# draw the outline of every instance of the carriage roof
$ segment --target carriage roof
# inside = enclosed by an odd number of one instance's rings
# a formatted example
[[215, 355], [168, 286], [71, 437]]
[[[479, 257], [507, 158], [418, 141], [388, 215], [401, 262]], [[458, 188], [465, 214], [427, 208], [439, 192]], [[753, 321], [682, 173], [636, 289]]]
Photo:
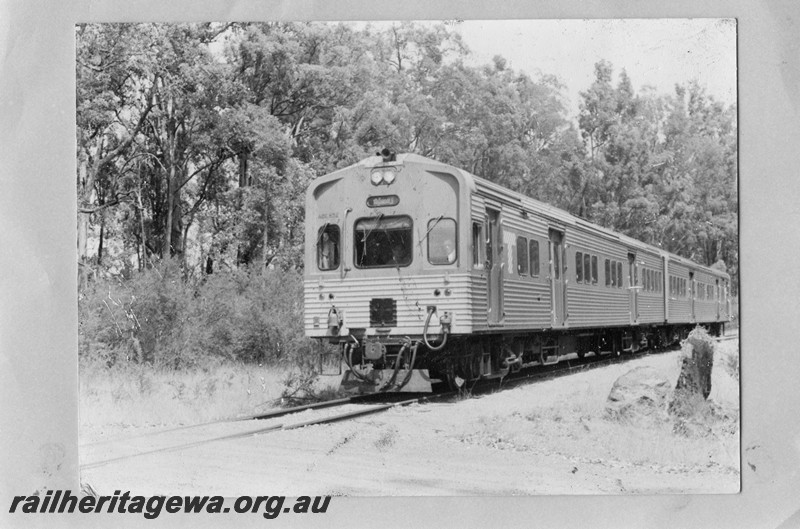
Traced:
[[489, 196], [507, 204], [518, 207], [522, 210], [537, 214], [565, 227], [578, 227], [610, 240], [617, 241], [633, 249], [666, 256], [672, 261], [703, 271], [712, 275], [730, 279], [729, 274], [694, 262], [688, 259], [593, 223], [551, 205], [506, 188], [498, 184], [472, 174], [467, 171], [445, 163], [413, 153], [396, 154], [396, 161], [385, 162], [382, 156], [378, 155], [365, 158], [354, 164], [318, 178], [309, 186], [309, 196], [321, 185], [341, 179], [349, 172], [357, 168], [369, 169], [380, 166], [415, 164], [429, 166], [454, 175], [473, 193]]

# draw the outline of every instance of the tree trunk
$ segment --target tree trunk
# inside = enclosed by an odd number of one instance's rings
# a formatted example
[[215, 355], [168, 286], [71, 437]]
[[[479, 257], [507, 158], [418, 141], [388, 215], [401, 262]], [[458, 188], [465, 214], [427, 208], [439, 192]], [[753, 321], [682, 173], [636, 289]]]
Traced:
[[269, 246], [270, 239], [269, 234], [269, 214], [270, 212], [269, 189], [267, 184], [265, 184], [265, 191], [264, 214], [263, 220], [264, 226], [264, 230], [262, 244], [262, 257], [263, 259], [262, 268], [266, 268], [271, 261], [273, 256], [270, 255]]
[[[78, 221], [77, 232], [78, 238], [77, 242], [78, 258], [81, 263], [87, 263], [88, 254], [88, 235], [90, 218], [90, 214], [82, 212], [79, 209], [88, 203], [89, 197], [86, 186], [90, 183], [87, 180], [88, 176], [86, 154], [81, 150], [79, 153], [78, 167], [79, 171]], [[89, 194], [92, 188], [89, 187]]]
[[102, 261], [103, 248], [104, 240], [104, 232], [105, 218], [101, 215], [101, 220], [99, 236], [99, 242], [97, 256], [97, 265], [99, 266]]
[[142, 271], [147, 267], [147, 245], [144, 217], [144, 209], [142, 201], [142, 194], [141, 183], [142, 179], [140, 174], [137, 197], [137, 208], [139, 213], [140, 225], [141, 253], [139, 261], [139, 270]]
[[164, 227], [164, 242], [162, 251], [163, 257], [169, 259], [172, 255], [172, 234], [173, 220], [174, 198], [174, 190], [173, 192], [175, 172], [174, 160], [170, 159], [170, 165], [167, 180], [167, 206], [166, 219]]
[[686, 341], [691, 348], [691, 354], [683, 357], [681, 371], [668, 411], [673, 420], [676, 433], [687, 434], [697, 431], [702, 431], [707, 427], [703, 423], [703, 414], [707, 399], [711, 391], [711, 376], [713, 365], [714, 342], [705, 330], [699, 327], [692, 331]]
[[249, 186], [250, 182], [248, 176], [248, 155], [247, 151], [242, 151], [239, 155], [239, 187], [242, 188]]

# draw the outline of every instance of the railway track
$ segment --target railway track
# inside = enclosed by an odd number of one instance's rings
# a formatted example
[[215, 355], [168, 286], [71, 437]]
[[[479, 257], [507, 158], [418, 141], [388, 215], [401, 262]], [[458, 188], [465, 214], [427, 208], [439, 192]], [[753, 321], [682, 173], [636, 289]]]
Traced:
[[[569, 359], [522, 374], [512, 374], [500, 379], [478, 381], [460, 390], [420, 395], [396, 393], [361, 395], [276, 410], [264, 413], [233, 417], [226, 419], [147, 433], [121, 440], [105, 440], [80, 446], [82, 450], [90, 449], [114, 443], [129, 444], [133, 441], [192, 430], [212, 430], [221, 425], [237, 424], [236, 432], [213, 436], [213, 431], [203, 438], [190, 437], [190, 441], [163, 446], [145, 445], [145, 448], [113, 456], [101, 457], [81, 465], [82, 471], [151, 454], [183, 450], [215, 442], [241, 439], [261, 435], [348, 420], [384, 412], [390, 409], [421, 403], [446, 401], [466, 395], [477, 396], [534, 382], [539, 382], [623, 362], [648, 355], [665, 353], [675, 351], [677, 346], [666, 348], [616, 356], [606, 355], [598, 356], [594, 355], [579, 359]], [[716, 342], [738, 339], [737, 334], [715, 338]], [[330, 414], [319, 414], [320, 410], [345, 410]], [[256, 421], [269, 423], [256, 428], [251, 425]]]
[[[105, 440], [81, 446], [85, 450], [102, 452], [96, 448], [104, 445], [113, 444], [130, 446], [132, 441], [172, 434], [181, 434], [189, 430], [202, 430], [198, 436], [203, 435], [202, 429], [210, 430], [205, 437], [186, 442], [161, 446], [156, 443], [143, 443], [145, 448], [133, 449], [120, 455], [101, 457], [81, 465], [82, 471], [142, 456], [159, 453], [183, 450], [215, 442], [247, 438], [265, 434], [342, 421], [383, 412], [393, 408], [407, 406], [413, 404], [448, 399], [454, 394], [428, 394], [411, 397], [396, 393], [383, 395], [388, 402], [378, 402], [378, 395], [367, 395], [351, 397], [272, 411], [267, 413], [237, 417], [143, 434], [121, 440]], [[232, 423], [237, 432], [220, 435], [213, 435], [213, 430], [222, 425], [229, 429]], [[346, 410], [336, 413], [307, 418], [308, 413], [341, 408]], [[279, 423], [275, 420], [296, 415], [296, 419]], [[266, 421], [267, 425], [253, 428], [253, 421]], [[243, 425], [240, 431], [237, 425]]]

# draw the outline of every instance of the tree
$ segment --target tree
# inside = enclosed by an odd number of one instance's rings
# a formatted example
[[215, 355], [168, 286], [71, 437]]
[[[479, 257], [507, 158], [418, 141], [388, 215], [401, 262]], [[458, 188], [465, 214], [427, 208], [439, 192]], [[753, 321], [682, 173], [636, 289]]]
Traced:
[[78, 227], [78, 255], [80, 264], [89, 265], [89, 258], [87, 245], [89, 228], [92, 217], [99, 217], [101, 223], [97, 262], [102, 260], [103, 236], [107, 209], [131, 198], [119, 180], [131, 164], [134, 143], [143, 130], [147, 119], [154, 106], [156, 74], [152, 72], [145, 52], [151, 35], [140, 27], [122, 24], [113, 24], [104, 26], [80, 25], [76, 28], [77, 53], [76, 85], [77, 89]]
[[660, 96], [646, 90], [636, 94], [626, 73], [622, 71], [616, 88], [612, 84], [613, 67], [603, 60], [595, 67], [596, 79], [588, 91], [583, 93], [579, 120], [582, 136], [589, 152], [589, 163], [584, 173], [586, 177], [578, 193], [581, 203], [568, 205], [569, 210], [582, 216], [587, 210], [589, 219], [675, 253], [708, 265], [723, 259], [735, 275], [737, 246], [736, 145], [735, 107], [728, 108], [709, 97], [697, 83], [677, 87], [675, 96]]

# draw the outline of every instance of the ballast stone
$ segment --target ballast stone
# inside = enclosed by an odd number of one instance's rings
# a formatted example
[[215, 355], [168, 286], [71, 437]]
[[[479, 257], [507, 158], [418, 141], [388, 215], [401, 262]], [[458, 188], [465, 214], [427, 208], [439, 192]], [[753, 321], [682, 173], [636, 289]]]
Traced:
[[607, 398], [605, 412], [608, 419], [626, 423], [659, 422], [665, 420], [667, 403], [672, 390], [669, 379], [660, 371], [652, 367], [643, 366], [632, 369], [616, 380]]

